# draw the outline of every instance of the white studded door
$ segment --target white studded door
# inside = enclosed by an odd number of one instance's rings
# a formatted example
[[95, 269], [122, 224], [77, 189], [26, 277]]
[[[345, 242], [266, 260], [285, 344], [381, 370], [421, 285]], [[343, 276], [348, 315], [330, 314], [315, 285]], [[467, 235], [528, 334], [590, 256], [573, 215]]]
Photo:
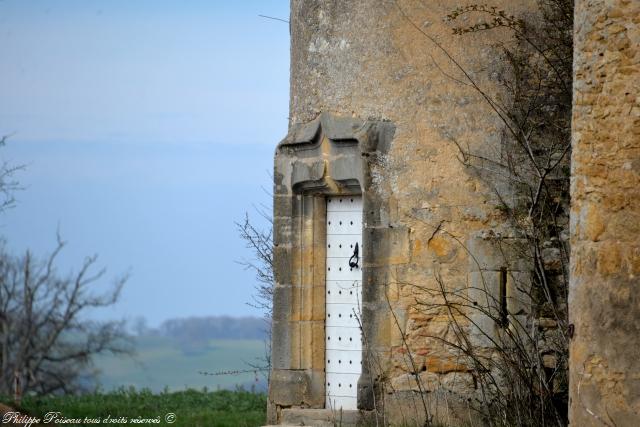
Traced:
[[362, 337], [360, 325], [362, 300], [361, 282], [362, 278], [362, 198], [358, 196], [327, 197], [326, 306], [325, 333], [326, 345], [325, 365], [326, 379], [326, 409], [357, 409], [357, 383], [362, 370]]

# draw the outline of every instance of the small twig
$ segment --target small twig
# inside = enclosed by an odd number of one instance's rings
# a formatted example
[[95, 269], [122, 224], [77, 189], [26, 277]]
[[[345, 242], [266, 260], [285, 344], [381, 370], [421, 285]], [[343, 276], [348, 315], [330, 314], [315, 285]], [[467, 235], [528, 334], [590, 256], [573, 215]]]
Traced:
[[247, 373], [254, 373], [268, 371], [271, 367], [261, 367], [259, 366], [252, 369], [234, 370], [225, 370], [213, 372], [205, 371], [198, 371], [198, 374], [205, 376], [216, 376], [235, 375], [239, 375]]
[[265, 15], [260, 14], [257, 16], [264, 18], [279, 21], [287, 23], [289, 23], [289, 21], [287, 20], [275, 17], [273, 17]]
[[435, 236], [440, 230], [442, 226], [445, 221], [443, 219], [438, 225], [430, 237], [427, 242], [427, 246], [429, 245]]

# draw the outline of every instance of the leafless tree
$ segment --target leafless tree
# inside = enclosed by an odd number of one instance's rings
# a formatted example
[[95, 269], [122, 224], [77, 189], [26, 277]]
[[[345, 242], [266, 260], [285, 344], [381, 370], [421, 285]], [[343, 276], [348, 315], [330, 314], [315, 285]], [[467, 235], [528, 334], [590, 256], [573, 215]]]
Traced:
[[94, 293], [91, 288], [105, 273], [105, 269], [95, 270], [96, 256], [86, 257], [78, 273], [63, 275], [56, 270], [56, 261], [65, 244], [59, 237], [56, 249], [46, 259], [37, 259], [28, 250], [22, 257], [9, 254], [3, 241], [0, 247], [0, 394], [12, 393], [18, 380], [23, 393], [33, 392], [38, 394], [75, 392], [89, 387], [93, 356], [104, 353], [129, 353], [131, 349], [124, 328], [124, 323], [119, 321], [90, 321], [85, 315], [92, 309], [110, 306], [117, 301], [127, 277], [123, 276], [115, 280], [111, 289], [102, 294]]
[[[56, 248], [47, 258], [39, 259], [28, 250], [23, 256], [16, 256], [9, 253], [4, 239], [0, 237], [0, 394], [41, 393], [74, 392], [90, 386], [93, 375], [92, 364], [94, 356], [105, 352], [120, 353], [131, 353], [131, 348], [122, 322], [114, 321], [101, 322], [89, 320], [86, 315], [91, 309], [110, 306], [118, 300], [122, 287], [127, 279], [126, 275], [115, 280], [113, 287], [103, 294], [93, 293], [91, 287], [105, 275], [105, 269], [96, 269], [97, 256], [87, 257], [77, 273], [60, 274], [55, 265], [65, 244], [58, 235]], [[14, 174], [25, 167], [13, 165], [3, 159], [0, 163], [0, 212], [15, 205], [14, 192], [21, 188]], [[7, 136], [0, 138], [0, 147], [5, 146]]]
[[[20, 189], [19, 183], [14, 177], [17, 172], [25, 168], [23, 165], [13, 165], [3, 159], [0, 163], [0, 213], [7, 209], [13, 207], [15, 203], [14, 192]], [[8, 137], [7, 135], [0, 137], [0, 148], [6, 145]]]

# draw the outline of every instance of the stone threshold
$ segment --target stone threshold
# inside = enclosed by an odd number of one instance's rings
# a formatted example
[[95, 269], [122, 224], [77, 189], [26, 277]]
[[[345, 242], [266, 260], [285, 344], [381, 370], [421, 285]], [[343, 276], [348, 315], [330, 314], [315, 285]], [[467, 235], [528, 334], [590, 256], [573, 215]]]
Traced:
[[341, 411], [336, 411], [328, 409], [310, 409], [291, 408], [287, 409], [283, 409], [281, 415], [282, 418], [279, 427], [338, 427], [355, 427], [369, 425], [367, 422], [374, 414], [370, 411], [347, 410]]

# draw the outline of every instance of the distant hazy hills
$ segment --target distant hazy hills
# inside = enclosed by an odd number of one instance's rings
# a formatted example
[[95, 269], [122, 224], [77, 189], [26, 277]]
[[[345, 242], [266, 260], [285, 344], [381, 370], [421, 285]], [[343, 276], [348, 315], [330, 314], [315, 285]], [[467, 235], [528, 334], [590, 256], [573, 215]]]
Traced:
[[194, 317], [169, 319], [165, 321], [157, 328], [148, 328], [144, 319], [137, 319], [133, 324], [132, 328], [135, 335], [142, 336], [159, 336], [176, 339], [185, 342], [204, 341], [212, 339], [263, 339], [267, 337], [268, 323], [262, 318], [252, 317], [209, 316], [205, 317]]

